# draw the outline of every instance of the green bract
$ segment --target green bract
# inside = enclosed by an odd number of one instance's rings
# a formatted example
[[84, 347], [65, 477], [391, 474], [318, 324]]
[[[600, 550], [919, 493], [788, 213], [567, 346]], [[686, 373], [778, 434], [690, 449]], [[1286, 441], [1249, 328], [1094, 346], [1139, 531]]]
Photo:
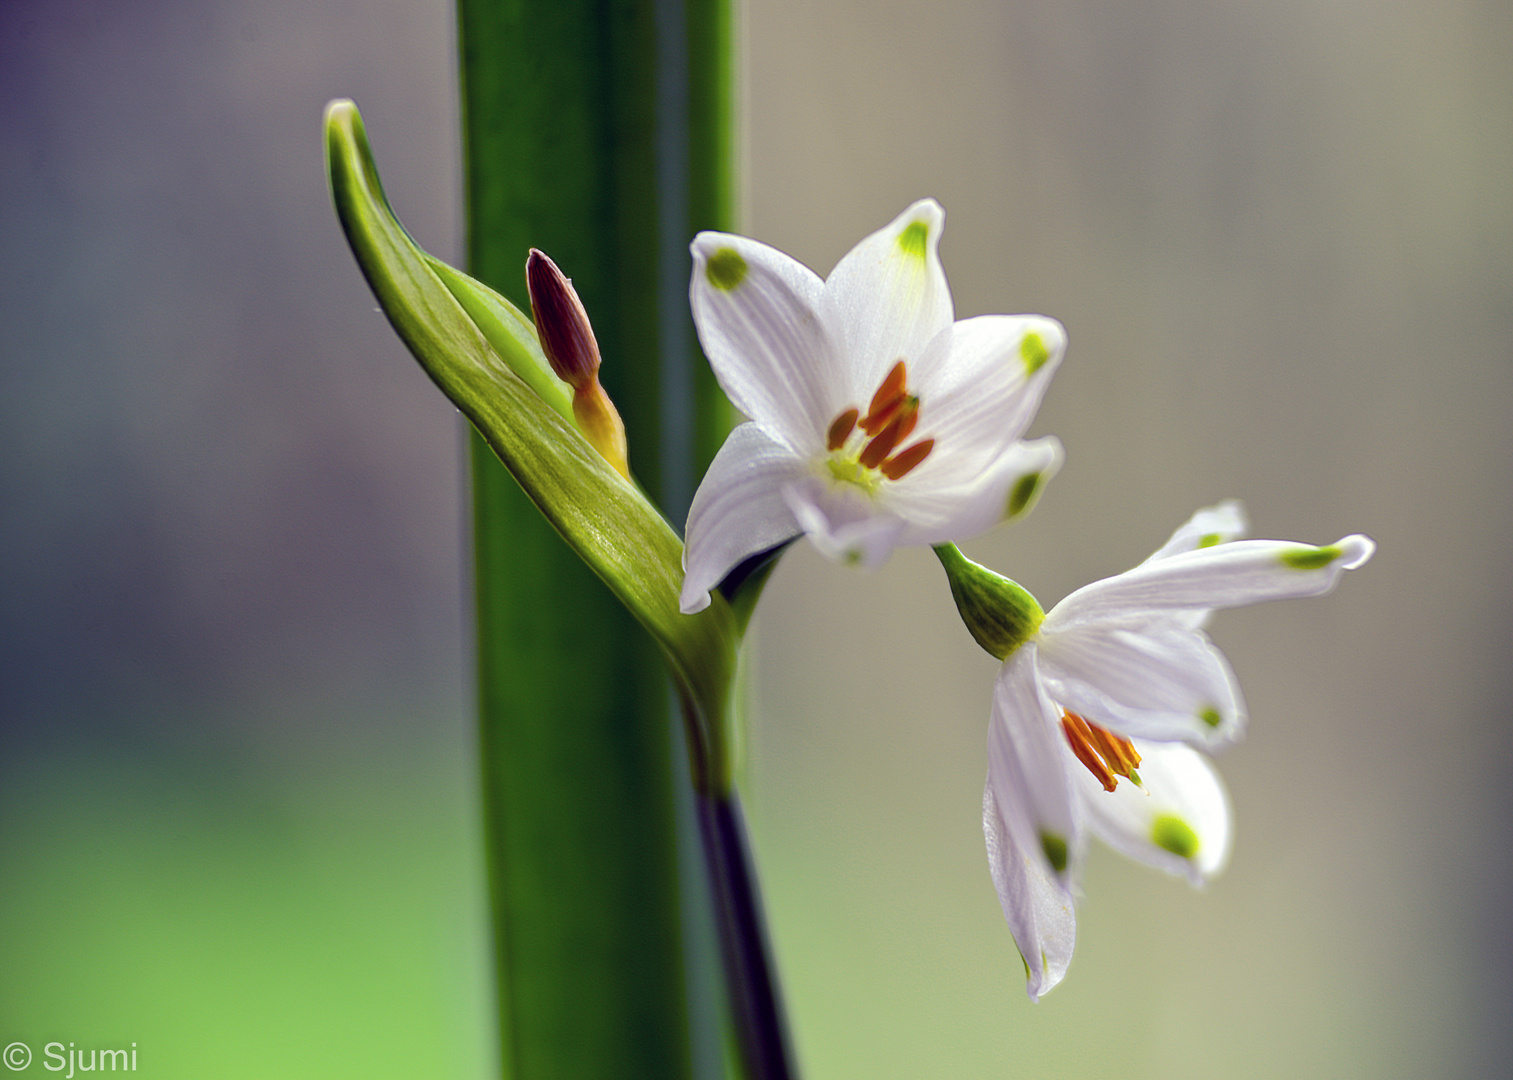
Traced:
[[734, 616], [723, 598], [695, 617], [680, 614], [677, 601], [682, 580], [682, 543], [655, 507], [596, 452], [571, 423], [571, 406], [544, 360], [532, 326], [508, 301], [420, 250], [393, 215], [384, 196], [359, 113], [351, 101], [335, 101], [326, 110], [327, 165], [336, 208], [350, 246], [379, 303], [402, 340], [434, 382], [467, 417], [556, 530], [648, 630], [664, 651], [689, 722], [699, 786], [723, 792], [731, 783], [725, 727], [739, 635]]
[[423, 252], [428, 265], [452, 294], [490, 345], [520, 378], [526, 382], [542, 399], [570, 423], [574, 423], [571, 388], [554, 373], [540, 345], [534, 326], [526, 316], [508, 300], [482, 283]]

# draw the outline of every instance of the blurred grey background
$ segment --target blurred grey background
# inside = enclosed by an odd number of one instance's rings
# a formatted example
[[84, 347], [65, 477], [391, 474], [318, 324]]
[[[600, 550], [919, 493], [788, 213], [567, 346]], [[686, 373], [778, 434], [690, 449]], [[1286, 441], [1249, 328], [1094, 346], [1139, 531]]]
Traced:
[[[799, 545], [775, 574], [757, 625], [745, 783], [800, 1052], [810, 1077], [1482, 1077], [1506, 1074], [1513, 1012], [1510, 845], [1508, 484], [1513, 442], [1513, 8], [1471, 0], [1330, 4], [1083, 0], [932, 3], [752, 0], [743, 8], [745, 230], [826, 272], [851, 244], [924, 194], [948, 208], [944, 255], [959, 313], [1040, 311], [1066, 323], [1072, 346], [1033, 430], [1062, 438], [1069, 461], [1030, 519], [964, 546], [1050, 603], [1080, 584], [1137, 563], [1198, 506], [1243, 497], [1258, 535], [1322, 542], [1363, 530], [1382, 547], [1334, 596], [1222, 614], [1214, 628], [1249, 696], [1251, 735], [1221, 760], [1238, 815], [1231, 871], [1203, 893], [1097, 850], [1088, 868], [1076, 959], [1066, 984], [1032, 1007], [987, 875], [978, 816], [993, 663], [963, 633], [929, 553], [905, 552], [872, 576], [841, 570]], [[418, 240], [444, 258], [460, 256], [458, 153], [450, 7], [434, 0], [0, 0], [0, 1039], [141, 1045], [157, 1076], [483, 1076], [493, 1067], [470, 726], [459, 422], [394, 339], [346, 252], [325, 190], [318, 121], [327, 98], [352, 95], [363, 108], [392, 202]]]

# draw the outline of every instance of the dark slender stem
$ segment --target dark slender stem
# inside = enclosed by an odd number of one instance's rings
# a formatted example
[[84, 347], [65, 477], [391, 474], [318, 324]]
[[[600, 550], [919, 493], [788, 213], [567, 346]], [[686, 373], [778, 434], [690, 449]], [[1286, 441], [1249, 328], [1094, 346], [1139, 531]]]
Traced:
[[796, 1080], [798, 1075], [787, 1029], [754, 866], [739, 798], [734, 792], [727, 795], [699, 795], [699, 818], [714, 899], [731, 1008], [747, 1080]]

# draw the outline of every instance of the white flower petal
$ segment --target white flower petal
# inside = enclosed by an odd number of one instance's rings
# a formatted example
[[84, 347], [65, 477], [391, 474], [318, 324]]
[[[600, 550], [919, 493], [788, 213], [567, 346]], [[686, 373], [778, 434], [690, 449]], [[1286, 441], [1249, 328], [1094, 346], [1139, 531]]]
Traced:
[[[702, 490], [690, 518], [687, 582], [681, 602], [690, 611], [706, 601], [707, 590], [734, 565], [726, 560], [791, 529], [808, 533], [819, 550], [838, 560], [876, 567], [898, 546], [965, 539], [1025, 510], [1062, 459], [1055, 440], [1017, 444], [1066, 348], [1061, 324], [1039, 316], [985, 316], [954, 325], [952, 303], [937, 251], [945, 214], [934, 200], [922, 200], [851, 250], [824, 283], [791, 258], [755, 241], [723, 233], [701, 232], [691, 246], [695, 266], [689, 291], [699, 335], [721, 385], [737, 407], [793, 457], [792, 468], [764, 442], [761, 460], [743, 464], [730, 455], [705, 484], [737, 480], [754, 493], [755, 505], [737, 513], [734, 496]], [[876, 395], [899, 360], [908, 360], [904, 395], [883, 403]], [[727, 521], [750, 524], [755, 537], [738, 536], [740, 525], [710, 523]], [[749, 432], [721, 455], [755, 440]]]
[[777, 250], [745, 237], [703, 231], [691, 244], [694, 266], [690, 287], [691, 309], [701, 343], [722, 388], [739, 410], [802, 455], [821, 452], [829, 424], [849, 405], [835, 350], [818, 315], [823, 283], [811, 270]]
[[1066, 334], [1060, 323], [1043, 316], [985, 315], [956, 322], [934, 338], [918, 364], [910, 368], [911, 391], [920, 397], [919, 420], [913, 438], [932, 437], [937, 441], [933, 454], [970, 468], [982, 458], [996, 455], [1007, 444], [1019, 438], [1030, 423], [1065, 352]]
[[1033, 1001], [1059, 983], [1067, 972], [1075, 943], [1075, 905], [1070, 890], [1046, 872], [1042, 858], [1017, 846], [1008, 829], [989, 782], [985, 787], [983, 801], [983, 822], [990, 872], [1006, 920], [1025, 964], [1028, 996]]
[[785, 486], [783, 496], [786, 505], [804, 532], [819, 551], [833, 560], [870, 569], [879, 568], [898, 544], [906, 522], [880, 507], [875, 499], [850, 484], [834, 483], [809, 475]]
[[[1375, 551], [1370, 539], [1355, 534], [1323, 549], [1274, 541], [1232, 541], [1244, 525], [1242, 508], [1230, 501], [1197, 513], [1145, 565], [1076, 592], [1048, 614], [1037, 633], [1006, 660], [995, 687], [984, 820], [990, 866], [1006, 918], [1025, 958], [1032, 999], [1063, 977], [1075, 931], [1069, 888], [1088, 830], [1123, 853], [1201, 885], [1225, 868], [1232, 843], [1231, 810], [1221, 779], [1207, 758], [1180, 740], [1213, 741], [1231, 737], [1243, 721], [1243, 702], [1226, 660], [1196, 624], [1206, 610], [1284, 596], [1317, 595], [1333, 587], [1341, 571], [1361, 566]], [[1090, 767], [1100, 755], [1122, 773], [1132, 763], [1095, 732], [1076, 750], [1061, 736], [1062, 708], [1131, 741], [1140, 758], [1127, 778], [1108, 792]], [[1043, 946], [1048, 939], [1064, 943], [1064, 950]]]
[[1122, 623], [1086, 623], [1066, 629], [1049, 630], [1042, 623], [1038, 664], [1045, 688], [1057, 704], [1123, 736], [1217, 744], [1234, 739], [1244, 722], [1244, 709], [1239, 688], [1225, 657], [1203, 632], [1175, 619], [1154, 615]]
[[1165, 544], [1147, 559], [1147, 563], [1166, 558], [1173, 555], [1230, 542], [1242, 536], [1247, 528], [1243, 505], [1237, 500], [1232, 499], [1196, 512], [1191, 519], [1178, 529]]
[[837, 264], [825, 283], [822, 301], [823, 317], [843, 356], [855, 405], [865, 411], [871, 396], [895, 362], [903, 358], [912, 370], [932, 338], [952, 324], [954, 309], [937, 248], [944, 221], [944, 210], [931, 198], [914, 203], [886, 227], [863, 240]]
[[[963, 483], [952, 485], [934, 482], [938, 479], [928, 472], [918, 479], [912, 472], [892, 485], [888, 492], [889, 508], [909, 523], [900, 540], [900, 544], [931, 544], [969, 539], [1008, 519], [1017, 518], [1030, 510], [1047, 483], [1059, 469], [1065, 457], [1060, 444], [1053, 436], [1036, 440], [1012, 443], [993, 461]], [[929, 458], [915, 472], [928, 468]]]
[[1080, 858], [1084, 842], [1075, 814], [1068, 773], [1060, 743], [1059, 710], [1046, 694], [1036, 670], [1036, 650], [1033, 643], [1016, 650], [1004, 664], [996, 680], [988, 743], [989, 783], [1014, 841], [1023, 850], [1036, 852], [1045, 869], [1065, 885], [1071, 880], [1071, 868]]
[[1169, 556], [1083, 587], [1068, 596], [1047, 615], [1045, 632], [1093, 621], [1120, 622], [1160, 612], [1225, 608], [1276, 599], [1321, 595], [1332, 590], [1342, 571], [1359, 567], [1371, 557], [1376, 545], [1368, 538], [1357, 533], [1324, 548], [1274, 540], [1240, 540]]
[[686, 530], [686, 543], [683, 559], [685, 574], [679, 605], [684, 614], [696, 613], [710, 604], [709, 592], [743, 559], [788, 540], [802, 531], [783, 499], [782, 489], [803, 474], [805, 466], [792, 452], [754, 423], [744, 423], [732, 431], [716, 455], [693, 498]]
[[[1144, 562], [1148, 563], [1186, 552], [1230, 542], [1241, 537], [1247, 528], [1243, 506], [1236, 500], [1228, 500], [1215, 506], [1200, 510], [1186, 523], [1178, 529], [1166, 543]], [[1211, 607], [1175, 613], [1176, 617], [1196, 630], [1205, 626], [1213, 613]]]
[[1227, 864], [1232, 844], [1231, 808], [1225, 787], [1212, 763], [1201, 753], [1181, 743], [1156, 743], [1137, 740], [1134, 747], [1142, 755], [1138, 771], [1143, 786], [1122, 780], [1114, 792], [1107, 792], [1086, 769], [1073, 781], [1091, 830], [1118, 852], [1200, 885], [1219, 874]]

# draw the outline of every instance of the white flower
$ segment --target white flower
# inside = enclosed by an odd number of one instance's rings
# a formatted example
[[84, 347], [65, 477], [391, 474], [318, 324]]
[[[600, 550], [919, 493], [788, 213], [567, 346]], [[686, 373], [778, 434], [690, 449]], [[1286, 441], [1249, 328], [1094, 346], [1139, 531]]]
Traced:
[[687, 525], [681, 609], [690, 614], [710, 604], [709, 591], [743, 560], [805, 533], [829, 557], [876, 567], [898, 546], [930, 544], [969, 537], [1025, 510], [1062, 459], [1055, 439], [1019, 442], [1065, 349], [1065, 332], [1057, 321], [1039, 316], [982, 316], [957, 322], [937, 250], [945, 213], [934, 200], [922, 200], [855, 247], [824, 280], [774, 248], [740, 236], [706, 232], [694, 238], [691, 304], [700, 339], [721, 387], [749, 421], [735, 429], [717, 454], [693, 499]]
[[1318, 595], [1332, 590], [1342, 571], [1361, 566], [1375, 551], [1372, 540], [1355, 534], [1324, 548], [1267, 540], [1233, 541], [1245, 526], [1240, 506], [1231, 502], [1200, 512], [1141, 566], [1075, 591], [1046, 614], [1037, 631], [1008, 657], [996, 681], [983, 823], [991, 871], [1003, 910], [1025, 963], [1031, 1000], [1055, 986], [1066, 973], [1076, 936], [1072, 888], [1089, 831], [1124, 854], [1200, 884], [1223, 869], [1232, 837], [1227, 795], [1209, 759], [1188, 743], [1211, 746], [1232, 740], [1244, 724], [1244, 706], [1229, 665], [1201, 628], [1213, 610], [1274, 599]]

